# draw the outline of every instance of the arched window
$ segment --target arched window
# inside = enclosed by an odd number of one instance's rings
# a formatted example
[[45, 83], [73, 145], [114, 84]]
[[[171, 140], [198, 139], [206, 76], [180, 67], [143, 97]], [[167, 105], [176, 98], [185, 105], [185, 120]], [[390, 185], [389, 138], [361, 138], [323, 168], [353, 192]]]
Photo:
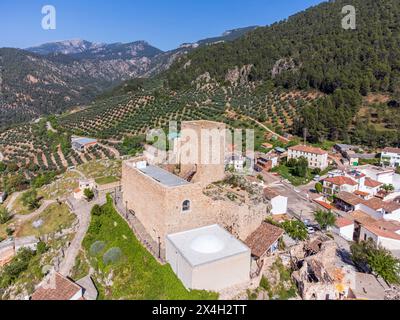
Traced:
[[182, 210], [183, 212], [187, 212], [191, 210], [191, 202], [189, 200], [185, 200], [182, 205]]

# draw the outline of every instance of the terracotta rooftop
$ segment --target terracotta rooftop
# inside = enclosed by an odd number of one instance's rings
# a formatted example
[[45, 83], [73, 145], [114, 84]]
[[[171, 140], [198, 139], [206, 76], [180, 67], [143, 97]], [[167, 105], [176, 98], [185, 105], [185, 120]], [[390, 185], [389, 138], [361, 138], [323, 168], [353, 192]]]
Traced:
[[298, 151], [302, 152], [315, 154], [319, 155], [323, 155], [327, 154], [327, 152], [319, 148], [317, 148], [305, 145], [298, 145], [296, 146], [290, 147], [289, 150]]
[[400, 204], [393, 201], [388, 202], [384, 201], [383, 202], [383, 208], [385, 211], [390, 213], [396, 211], [400, 209]]
[[263, 223], [261, 226], [246, 239], [245, 244], [251, 249], [252, 255], [259, 258], [263, 256], [280, 237], [284, 234], [284, 230], [271, 224], [267, 223]]
[[376, 223], [378, 221], [363, 211], [359, 210], [356, 210], [350, 214], [350, 217], [356, 221], [357, 222], [363, 225], [372, 224]]
[[354, 224], [354, 222], [348, 219], [341, 217], [337, 219], [335, 223], [335, 226], [339, 228], [344, 228], [342, 227], [350, 226]]
[[364, 204], [370, 208], [376, 210], [382, 209], [384, 206], [384, 204], [382, 200], [378, 198], [372, 198], [370, 199], [365, 201]]
[[325, 179], [324, 181], [337, 185], [341, 186], [344, 185], [349, 185], [354, 186], [358, 185], [358, 183], [352, 179], [348, 177], [342, 176], [335, 176], [337, 177], [333, 177]]
[[384, 149], [383, 152], [389, 153], [393, 153], [400, 154], [400, 148], [396, 148], [388, 147]]
[[357, 189], [354, 193], [355, 195], [365, 197], [370, 195], [369, 193], [358, 190]]
[[378, 223], [372, 224], [363, 225], [364, 228], [378, 236], [395, 240], [400, 240], [400, 234], [398, 234], [395, 232], [384, 227], [386, 226], [382, 225], [381, 224], [380, 220]]
[[268, 199], [269, 200], [271, 200], [281, 195], [275, 190], [270, 188], [265, 188], [264, 191], [264, 197]]
[[354, 194], [347, 192], [343, 192], [345, 191], [341, 192], [337, 195], [337, 198], [351, 205], [355, 206], [365, 202], [365, 200], [359, 197]]
[[32, 295], [31, 300], [55, 300], [57, 301], [70, 300], [79, 293], [82, 289], [81, 287], [65, 277], [58, 273], [54, 273], [50, 277], [45, 284], [38, 288]]
[[378, 187], [382, 185], [382, 183], [377, 181], [370, 178], [366, 178], [365, 181], [364, 185], [371, 188], [375, 188]]
[[334, 208], [333, 206], [326, 202], [318, 200], [314, 200], [314, 202], [320, 205], [326, 209], [331, 210], [335, 209]]

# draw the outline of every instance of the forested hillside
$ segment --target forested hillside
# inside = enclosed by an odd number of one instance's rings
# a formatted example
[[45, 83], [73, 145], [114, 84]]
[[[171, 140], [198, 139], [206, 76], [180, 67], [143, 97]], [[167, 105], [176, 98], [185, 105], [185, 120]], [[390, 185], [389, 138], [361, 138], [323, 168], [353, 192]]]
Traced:
[[255, 29], [255, 26], [227, 31], [222, 36], [201, 40], [195, 43], [185, 44], [178, 48], [170, 51], [164, 52], [152, 46], [145, 41], [138, 41], [130, 43], [114, 43], [110, 44], [94, 43], [83, 40], [70, 40], [44, 44], [24, 50], [9, 48], [0, 48], [0, 67], [1, 77], [0, 106], [0, 128], [15, 123], [28, 121], [40, 116], [63, 112], [70, 107], [89, 103], [97, 95], [128, 79], [154, 76], [168, 69], [176, 59], [199, 47], [211, 45], [215, 42], [232, 41]]
[[[225, 43], [199, 49], [180, 59], [165, 75], [171, 88], [176, 90], [190, 87], [198, 77], [207, 73], [222, 84], [233, 84], [238, 81], [262, 81], [267, 89], [273, 87], [282, 87], [289, 90], [298, 89], [303, 90], [316, 89], [330, 95], [326, 100], [319, 101], [317, 105], [305, 108], [300, 112], [295, 129], [300, 135], [303, 127], [307, 127], [312, 141], [316, 141], [325, 138], [349, 140], [348, 130], [361, 105], [361, 96], [365, 96], [371, 92], [388, 92], [395, 96], [400, 86], [400, 2], [396, 0], [355, 0], [349, 1], [339, 0], [325, 3], [297, 14], [282, 22], [263, 28], [258, 28], [239, 39], [230, 43]], [[357, 30], [345, 30], [340, 26], [343, 17], [342, 8], [346, 5], [354, 5], [357, 11]], [[384, 139], [391, 143], [397, 142], [398, 136], [396, 132], [383, 132]], [[382, 133], [371, 131], [370, 135], [363, 131], [364, 140], [372, 140], [367, 136]]]

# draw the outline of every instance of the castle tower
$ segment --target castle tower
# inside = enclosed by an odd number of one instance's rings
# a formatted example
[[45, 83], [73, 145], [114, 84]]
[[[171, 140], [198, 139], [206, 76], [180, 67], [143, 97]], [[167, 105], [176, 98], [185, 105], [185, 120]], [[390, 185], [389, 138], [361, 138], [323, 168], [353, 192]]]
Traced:
[[207, 185], [214, 182], [223, 180], [225, 176], [225, 162], [226, 125], [223, 123], [202, 120], [198, 121], [193, 121], [183, 122], [181, 126], [181, 135], [179, 152], [179, 156], [182, 174], [185, 178], [189, 178], [192, 182]]

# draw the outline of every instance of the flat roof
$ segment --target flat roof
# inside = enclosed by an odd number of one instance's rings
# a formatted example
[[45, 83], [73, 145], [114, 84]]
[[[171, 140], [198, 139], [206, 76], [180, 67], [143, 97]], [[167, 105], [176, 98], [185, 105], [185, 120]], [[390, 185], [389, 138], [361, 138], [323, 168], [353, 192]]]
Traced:
[[78, 143], [82, 145], [84, 145], [94, 143], [98, 141], [95, 139], [83, 137], [79, 138], [76, 138], [72, 139], [72, 143]]
[[205, 227], [174, 234], [167, 235], [167, 238], [174, 246], [192, 267], [194, 267], [210, 263], [227, 258], [245, 253], [248, 253], [250, 258], [251, 251], [246, 245], [234, 237], [234, 236], [218, 225], [212, 225]]
[[180, 186], [187, 185], [191, 184], [189, 182], [163, 169], [156, 166], [150, 165], [148, 165], [144, 168], [142, 168], [138, 169], [138, 170], [162, 184], [169, 187], [175, 187]]

